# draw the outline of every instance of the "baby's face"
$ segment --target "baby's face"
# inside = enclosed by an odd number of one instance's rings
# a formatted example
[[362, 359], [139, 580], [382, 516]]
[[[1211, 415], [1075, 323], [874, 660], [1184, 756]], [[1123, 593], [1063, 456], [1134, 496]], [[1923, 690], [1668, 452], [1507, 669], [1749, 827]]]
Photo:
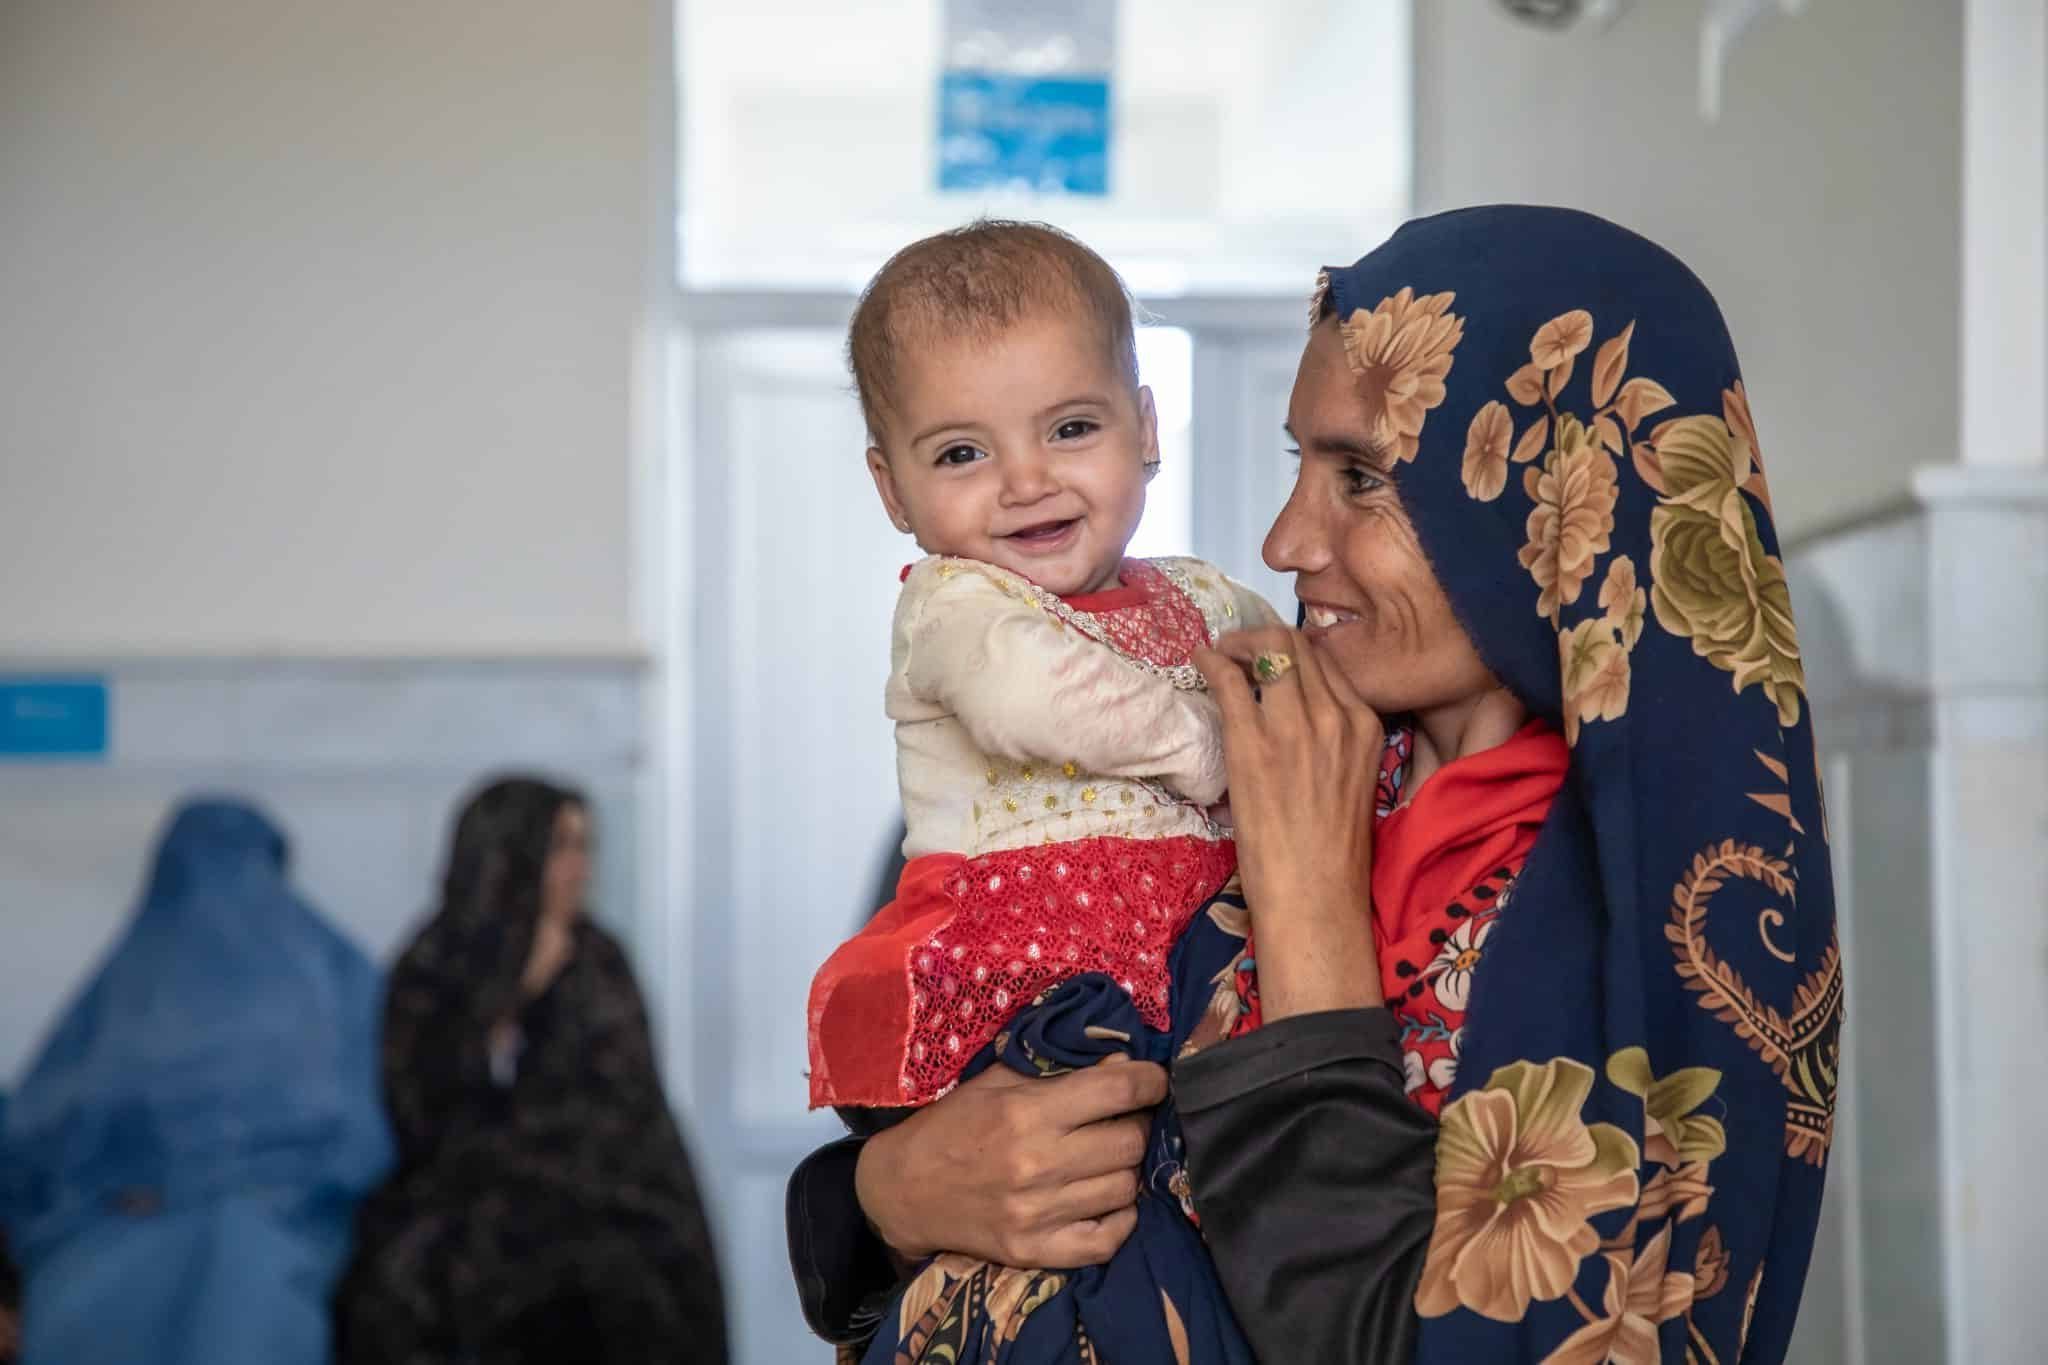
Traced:
[[1143, 512], [1147, 463], [1157, 459], [1156, 420], [1150, 391], [1132, 387], [1088, 319], [1048, 312], [1022, 321], [987, 343], [934, 337], [913, 348], [901, 364], [882, 446], [868, 451], [868, 463], [891, 519], [912, 531], [925, 552], [977, 559], [1003, 567], [1060, 596], [1116, 587], [1121, 560]]

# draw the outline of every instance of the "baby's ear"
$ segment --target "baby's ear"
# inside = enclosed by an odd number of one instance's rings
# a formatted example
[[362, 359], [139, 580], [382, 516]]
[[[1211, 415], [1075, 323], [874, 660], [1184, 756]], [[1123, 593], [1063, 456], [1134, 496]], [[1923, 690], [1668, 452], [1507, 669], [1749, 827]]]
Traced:
[[887, 515], [899, 531], [910, 534], [912, 529], [886, 453], [878, 446], [870, 446], [866, 453], [866, 462]]
[[1143, 457], [1149, 465], [1156, 465], [1160, 457], [1158, 438], [1156, 406], [1152, 391], [1149, 386], [1141, 385], [1137, 391], [1138, 414], [1141, 428]]

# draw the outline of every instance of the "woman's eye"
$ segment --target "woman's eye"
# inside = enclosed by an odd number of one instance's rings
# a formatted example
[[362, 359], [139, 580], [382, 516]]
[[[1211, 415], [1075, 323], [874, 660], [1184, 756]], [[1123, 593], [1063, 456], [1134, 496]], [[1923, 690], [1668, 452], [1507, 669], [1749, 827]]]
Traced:
[[1375, 491], [1385, 486], [1385, 479], [1377, 472], [1365, 466], [1356, 464], [1346, 465], [1342, 475], [1347, 493], [1354, 495], [1361, 495]]
[[941, 465], [965, 465], [983, 458], [982, 452], [972, 446], [964, 445], [955, 445], [941, 450], [936, 462]]
[[1078, 440], [1098, 430], [1100, 425], [1091, 419], [1080, 419], [1076, 418], [1062, 423], [1055, 432], [1055, 440]]

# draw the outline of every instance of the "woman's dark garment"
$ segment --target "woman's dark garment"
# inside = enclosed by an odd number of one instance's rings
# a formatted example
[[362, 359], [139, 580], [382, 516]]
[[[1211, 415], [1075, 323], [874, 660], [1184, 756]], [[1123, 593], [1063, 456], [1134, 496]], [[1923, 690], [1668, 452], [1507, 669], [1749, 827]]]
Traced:
[[[393, 969], [385, 1018], [384, 1087], [399, 1141], [401, 1169], [362, 1210], [358, 1257], [340, 1297], [343, 1359], [365, 1365], [506, 1365], [510, 1362], [722, 1362], [727, 1351], [720, 1282], [707, 1222], [686, 1150], [662, 1094], [645, 1010], [627, 960], [611, 936], [585, 918], [576, 925], [573, 956], [537, 998], [521, 1001], [520, 978], [532, 944], [549, 833], [569, 794], [537, 783], [512, 782], [490, 789], [469, 809], [459, 830], [442, 908]], [[517, 1021], [504, 1046], [493, 1047], [494, 1027], [509, 1017]]]

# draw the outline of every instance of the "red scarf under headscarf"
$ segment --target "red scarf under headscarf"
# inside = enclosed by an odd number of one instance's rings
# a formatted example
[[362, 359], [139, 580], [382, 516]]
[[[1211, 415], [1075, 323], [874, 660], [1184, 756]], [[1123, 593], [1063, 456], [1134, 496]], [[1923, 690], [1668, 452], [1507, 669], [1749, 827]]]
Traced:
[[[1569, 767], [1569, 748], [1545, 722], [1532, 721], [1501, 745], [1455, 760], [1434, 773], [1412, 800], [1381, 815], [1375, 831], [1372, 884], [1374, 937], [1385, 1000], [1401, 1025], [1410, 1092], [1433, 1113], [1438, 1112], [1455, 1073], [1469, 983], [1504, 893], [1522, 869]], [[1262, 1021], [1254, 973], [1238, 977], [1244, 1010], [1232, 1036], [1257, 1028]], [[1399, 772], [1382, 772], [1382, 791], [1399, 784]], [[1387, 762], [1397, 764], [1405, 750], [1390, 743]], [[1247, 943], [1247, 961], [1255, 961], [1255, 949]]]

